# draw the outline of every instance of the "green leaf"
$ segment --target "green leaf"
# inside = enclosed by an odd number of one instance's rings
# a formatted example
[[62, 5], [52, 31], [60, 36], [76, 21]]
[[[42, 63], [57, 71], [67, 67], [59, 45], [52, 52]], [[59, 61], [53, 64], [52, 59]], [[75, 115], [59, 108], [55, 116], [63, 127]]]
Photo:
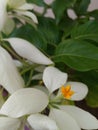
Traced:
[[98, 8], [97, 10], [93, 10], [93, 11], [87, 13], [88, 16], [89, 14], [89, 17], [94, 17], [97, 21], [98, 19]]
[[55, 46], [58, 42], [59, 44], [60, 38], [60, 34], [59, 29], [55, 22], [56, 21], [50, 18], [40, 17], [39, 19], [38, 17], [39, 24], [38, 25], [38, 29], [49, 45], [50, 44], [51, 44]]
[[94, 87], [94, 85], [89, 88], [89, 93], [86, 99], [87, 100], [87, 104], [92, 107], [98, 107], [98, 84], [96, 85]]
[[76, 0], [65, 0], [59, 1], [61, 0], [55, 0], [52, 5], [52, 8], [56, 18], [56, 22], [58, 23], [63, 15], [64, 15], [64, 11], [68, 8], [73, 7], [74, 4]]
[[29, 41], [30, 42], [36, 46], [40, 49], [45, 50], [47, 48], [47, 44], [46, 41], [39, 31], [34, 28], [30, 25], [27, 24], [23, 26], [18, 29], [14, 30], [14, 31], [11, 35], [11, 37], [19, 37]]
[[36, 4], [40, 6], [44, 6], [45, 5], [44, 0], [25, 0], [29, 3], [33, 3]]
[[98, 72], [92, 71], [88, 71], [90, 72], [85, 72], [77, 73], [79, 80], [86, 84], [87, 84], [87, 85], [89, 89], [88, 96], [87, 94], [86, 100], [88, 105], [92, 107], [98, 107]]
[[54, 61], [57, 62], [63, 62], [70, 67], [76, 70], [81, 71], [86, 71], [98, 68], [98, 48], [95, 46], [89, 43], [84, 41], [74, 40], [68, 40], [66, 41], [65, 41], [58, 46], [56, 50], [55, 56], [53, 58]]
[[70, 36], [72, 30], [76, 24], [76, 21], [71, 19], [67, 17], [66, 16], [63, 20], [62, 18], [61, 24], [60, 22], [59, 26], [62, 31], [64, 31], [63, 37], [65, 38], [69, 36]]
[[84, 23], [86, 24], [76, 26], [73, 30], [71, 34], [71, 37], [74, 39], [88, 39], [93, 40], [98, 42], [98, 22], [96, 21], [90, 21], [88, 22]]
[[77, 0], [75, 4], [73, 10], [74, 8], [74, 10], [78, 16], [81, 15], [85, 14], [87, 10], [90, 3], [90, 0]]

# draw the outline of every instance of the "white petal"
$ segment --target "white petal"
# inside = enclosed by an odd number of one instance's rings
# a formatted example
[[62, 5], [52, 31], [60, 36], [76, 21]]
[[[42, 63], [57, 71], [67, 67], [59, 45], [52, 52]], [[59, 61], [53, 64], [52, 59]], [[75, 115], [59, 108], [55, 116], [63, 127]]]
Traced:
[[16, 11], [19, 15], [23, 15], [28, 17], [31, 18], [37, 25], [38, 21], [36, 15], [34, 13], [27, 11]]
[[44, 0], [45, 3], [49, 5], [51, 5], [52, 4], [54, 0]]
[[77, 123], [74, 119], [75, 118], [73, 118], [68, 114], [65, 112], [58, 109], [51, 109], [50, 113], [50, 117], [55, 120], [60, 130], [80, 130], [80, 128]]
[[81, 100], [86, 97], [88, 92], [88, 88], [87, 85], [84, 84], [80, 82], [67, 82], [66, 86], [67, 85], [71, 85], [71, 91], [72, 89], [75, 93], [72, 95], [71, 100], [77, 101]]
[[21, 88], [24, 87], [24, 83], [23, 80], [18, 72], [17, 68], [16, 67], [13, 62], [12, 58], [11, 57], [7, 51], [1, 47], [0, 48], [0, 84], [10, 93], [12, 93]]
[[43, 78], [44, 84], [45, 84], [49, 91], [51, 93], [57, 89], [59, 88], [66, 83], [67, 78], [67, 74], [62, 72], [58, 69], [54, 67], [50, 66], [51, 67], [46, 67], [45, 71], [44, 69]]
[[78, 123], [81, 128], [86, 129], [98, 129], [98, 120], [92, 115], [90, 113], [83, 110], [77, 107], [69, 105], [65, 105], [67, 106], [60, 106], [61, 109], [69, 113]]
[[40, 112], [46, 107], [48, 103], [48, 99], [47, 95], [43, 92], [37, 89], [31, 88], [23, 88], [25, 89], [21, 89], [12, 94], [4, 104], [1, 109], [0, 112], [0, 114], [2, 114], [6, 115], [10, 117], [14, 117], [15, 118], [20, 117], [24, 115], [35, 113]]
[[44, 16], [48, 18], [50, 18], [55, 19], [55, 16], [52, 9], [47, 9], [47, 10]]
[[17, 7], [21, 6], [26, 3], [26, 0], [8, 0], [8, 4], [10, 7], [11, 9], [11, 7], [14, 8], [19, 8]]
[[0, 32], [3, 28], [6, 20], [6, 14], [7, 16], [6, 10], [7, 0], [0, 0]]
[[22, 67], [23, 65], [20, 61], [16, 60], [13, 60], [13, 61], [17, 68], [18, 67]]
[[2, 31], [7, 35], [8, 35], [12, 32], [15, 27], [15, 24], [13, 19], [7, 17], [6, 20], [6, 24], [5, 22], [4, 27]]
[[42, 91], [49, 97], [49, 92], [47, 88], [41, 85], [34, 85], [36, 86], [32, 86], [35, 88]]
[[33, 4], [26, 3], [24, 4], [17, 9], [26, 10], [31, 10], [35, 7], [34, 6]]
[[19, 128], [20, 124], [20, 120], [18, 119], [11, 118], [7, 117], [0, 117], [0, 130], [17, 130]]
[[17, 53], [21, 56], [35, 63], [42, 64], [46, 65], [53, 64], [53, 62], [41, 52], [32, 44], [27, 41], [20, 38], [8, 38], [10, 39], [6, 39], [11, 45], [16, 52]]
[[29, 123], [34, 130], [58, 130], [58, 128], [55, 121], [50, 118], [47, 116], [40, 114], [32, 114], [32, 115], [27, 118], [29, 119], [27, 119]]
[[32, 80], [41, 80], [42, 79], [42, 75], [44, 74], [40, 73], [35, 75], [32, 77]]
[[47, 66], [42, 65], [37, 67], [34, 69], [38, 72], [43, 72], [46, 67]]

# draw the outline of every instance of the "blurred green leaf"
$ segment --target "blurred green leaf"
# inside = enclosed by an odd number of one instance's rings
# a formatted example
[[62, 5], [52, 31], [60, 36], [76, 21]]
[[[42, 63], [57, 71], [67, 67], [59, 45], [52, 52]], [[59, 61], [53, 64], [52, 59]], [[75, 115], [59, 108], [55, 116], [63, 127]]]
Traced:
[[91, 86], [90, 85], [89, 92], [89, 93], [86, 99], [87, 100], [87, 104], [92, 107], [98, 107], [98, 83], [97, 85], [93, 86], [95, 85]]
[[59, 24], [60, 29], [64, 32], [63, 36], [64, 38], [63, 39], [69, 36], [70, 36], [72, 30], [76, 24], [77, 22], [76, 21], [71, 19], [67, 17], [66, 17], [64, 18], [63, 18], [61, 22]]
[[83, 72], [77, 73], [78, 77], [80, 80], [81, 81], [85, 83], [85, 85], [86, 83], [89, 89], [88, 96], [87, 94], [86, 100], [88, 105], [92, 107], [98, 107], [98, 72], [93, 71], [89, 71], [87, 72]]
[[70, 67], [76, 70], [81, 71], [86, 71], [98, 68], [98, 48], [95, 46], [89, 43], [84, 41], [74, 40], [68, 40], [66, 41], [65, 41], [58, 46], [56, 50], [55, 56], [53, 58], [54, 61], [57, 62], [63, 62]]
[[58, 27], [55, 22], [56, 21], [50, 18], [41, 17], [37, 20], [39, 21], [38, 28], [38, 29], [49, 45], [50, 44], [51, 44], [55, 46], [55, 45], [59, 43], [61, 37], [60, 36], [60, 32]]
[[93, 20], [91, 21], [84, 23], [86, 24], [76, 26], [72, 31], [71, 36], [73, 39], [88, 39], [93, 40], [98, 42], [98, 22]]
[[40, 49], [45, 50], [47, 47], [47, 42], [46, 41], [39, 31], [32, 27], [31, 25], [27, 24], [23, 26], [18, 29], [14, 30], [14, 31], [11, 35], [11, 37], [19, 37], [29, 41], [30, 42]]
[[74, 8], [74, 10], [78, 16], [81, 15], [85, 14], [87, 10], [90, 3], [90, 0], [77, 0], [75, 4], [73, 10]]
[[65, 0], [59, 1], [61, 0], [55, 0], [52, 4], [52, 8], [56, 18], [56, 22], [58, 23], [63, 15], [64, 15], [64, 11], [68, 8], [74, 7], [73, 6], [76, 0]]
[[29, 3], [33, 3], [40, 6], [44, 6], [45, 5], [44, 0], [25, 0]]
[[89, 17], [92, 17], [96, 19], [97, 21], [98, 19], [98, 8], [97, 10], [93, 10], [93, 11], [87, 13], [88, 16], [89, 14]]

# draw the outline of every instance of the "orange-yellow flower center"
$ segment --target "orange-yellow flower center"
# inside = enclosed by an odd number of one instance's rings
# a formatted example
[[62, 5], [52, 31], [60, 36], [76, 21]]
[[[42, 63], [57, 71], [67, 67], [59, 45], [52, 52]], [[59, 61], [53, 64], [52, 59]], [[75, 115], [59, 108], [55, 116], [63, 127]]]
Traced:
[[62, 86], [61, 88], [61, 92], [64, 98], [68, 99], [72, 98], [71, 97], [74, 93], [75, 92], [71, 90], [71, 86], [69, 85], [65, 86]]

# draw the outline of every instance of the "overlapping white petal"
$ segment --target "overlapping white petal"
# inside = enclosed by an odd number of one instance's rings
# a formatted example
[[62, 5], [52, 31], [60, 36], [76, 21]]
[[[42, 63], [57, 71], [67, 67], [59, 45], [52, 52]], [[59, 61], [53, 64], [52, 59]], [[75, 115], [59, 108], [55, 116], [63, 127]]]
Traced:
[[22, 67], [24, 65], [18, 60], [13, 60], [14, 63], [16, 67]]
[[35, 14], [29, 11], [30, 9], [31, 11], [34, 7], [34, 5], [32, 4], [26, 3], [26, 0], [13, 0], [15, 1], [11, 0], [8, 0], [8, 5], [10, 9], [11, 7], [14, 11], [15, 13], [16, 11], [16, 16], [17, 18], [20, 17], [28, 22], [32, 22], [32, 19], [34, 23], [30, 24], [33, 25], [35, 22], [37, 25], [38, 21], [37, 18]]
[[1, 47], [0, 48], [0, 84], [10, 93], [12, 93], [21, 88], [24, 87], [24, 82], [23, 80], [18, 72], [18, 71], [15, 65], [14, 65], [13, 61], [11, 57], [7, 51]]
[[65, 86], [68, 85], [72, 86], [71, 87], [71, 90], [74, 91], [74, 94], [72, 95], [70, 100], [78, 101], [84, 99], [87, 95], [88, 91], [88, 87], [84, 84], [80, 82], [75, 82], [69, 81], [71, 82], [67, 82]]
[[69, 113], [77, 122], [82, 129], [98, 129], [98, 120], [92, 115], [90, 113], [83, 110], [77, 107], [69, 105], [65, 105], [67, 106], [60, 106], [60, 110], [61, 109], [64, 111]]
[[10, 39], [6, 39], [11, 45], [16, 52], [17, 53], [21, 56], [35, 63], [42, 64], [46, 65], [53, 64], [53, 62], [41, 52], [33, 45], [27, 41], [20, 38], [8, 38]]
[[46, 67], [47, 66], [41, 65], [37, 67], [34, 69], [38, 72], [43, 72]]
[[18, 7], [18, 9], [25, 10], [31, 10], [35, 7], [34, 6], [33, 4], [25, 3], [24, 4]]
[[32, 80], [41, 80], [42, 79], [42, 75], [44, 74], [40, 73], [35, 75], [32, 77]]
[[11, 118], [7, 117], [0, 117], [0, 130], [17, 130], [19, 128], [20, 124], [20, 120], [18, 119]]
[[59, 88], [66, 83], [67, 77], [67, 73], [64, 73], [62, 72], [58, 69], [54, 67], [50, 66], [51, 67], [46, 67], [46, 68], [43, 73], [43, 79], [44, 83], [48, 89], [50, 93], [51, 93], [57, 89]]
[[33, 114], [29, 116], [28, 119], [27, 119], [29, 123], [34, 130], [58, 130], [58, 128], [55, 121], [50, 118], [47, 116], [40, 114]]
[[3, 28], [6, 20], [6, 14], [7, 16], [6, 10], [7, 0], [0, 0], [0, 32]]
[[62, 110], [56, 109], [52, 108], [54, 109], [51, 109], [50, 113], [50, 117], [55, 120], [60, 130], [80, 130], [80, 128], [77, 123], [74, 119], [75, 118], [73, 118], [66, 112]]
[[37, 25], [38, 21], [37, 18], [35, 14], [30, 12], [31, 11], [16, 11], [19, 15], [23, 15], [27, 17], [28, 17], [34, 21], [34, 23], [36, 23]]
[[21, 89], [12, 94], [4, 104], [1, 109], [0, 112], [0, 114], [7, 115], [7, 116], [16, 118], [19, 117], [30, 114], [35, 113], [41, 112], [48, 104], [49, 100], [48, 102], [48, 98], [47, 95], [43, 92], [37, 89], [33, 88], [23, 88], [25, 89]]

